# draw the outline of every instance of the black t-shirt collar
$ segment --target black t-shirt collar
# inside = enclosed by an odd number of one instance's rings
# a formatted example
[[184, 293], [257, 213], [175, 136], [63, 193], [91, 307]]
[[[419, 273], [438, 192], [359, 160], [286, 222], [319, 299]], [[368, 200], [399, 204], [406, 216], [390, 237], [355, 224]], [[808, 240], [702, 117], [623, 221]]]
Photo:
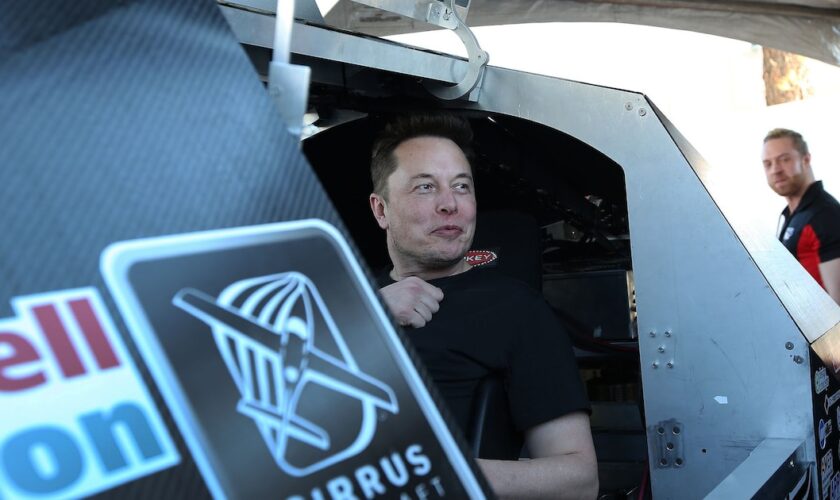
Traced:
[[[823, 190], [822, 181], [816, 181], [808, 187], [794, 213], [804, 210], [806, 208], [816, 200], [822, 194]], [[787, 219], [791, 214], [789, 207], [785, 207], [782, 214]]]

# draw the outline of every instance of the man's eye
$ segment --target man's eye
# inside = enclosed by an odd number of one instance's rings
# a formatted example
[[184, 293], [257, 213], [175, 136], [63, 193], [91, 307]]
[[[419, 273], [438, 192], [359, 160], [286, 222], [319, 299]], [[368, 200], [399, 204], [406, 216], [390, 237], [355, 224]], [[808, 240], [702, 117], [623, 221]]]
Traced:
[[419, 184], [415, 189], [420, 192], [428, 192], [433, 190], [433, 186], [430, 184]]
[[454, 189], [459, 192], [468, 192], [471, 190], [471, 186], [467, 183], [459, 183], [455, 185], [454, 184]]

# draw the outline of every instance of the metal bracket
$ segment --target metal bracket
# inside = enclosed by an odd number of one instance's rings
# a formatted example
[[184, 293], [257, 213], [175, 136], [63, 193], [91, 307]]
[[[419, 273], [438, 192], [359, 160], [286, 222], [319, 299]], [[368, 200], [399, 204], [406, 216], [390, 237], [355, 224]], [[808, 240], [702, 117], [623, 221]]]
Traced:
[[475, 36], [469, 28], [463, 21], [453, 6], [453, 0], [444, 0], [447, 10], [450, 11], [457, 24], [453, 31], [459, 37], [466, 47], [469, 59], [469, 66], [463, 80], [454, 86], [443, 85], [435, 82], [425, 82], [424, 85], [427, 90], [440, 99], [449, 100], [454, 100], [470, 94], [468, 99], [473, 102], [477, 101], [479, 92], [472, 92], [480, 89], [480, 84], [483, 78], [485, 68], [489, 61], [489, 56], [487, 52], [481, 49]]
[[469, 61], [468, 69], [462, 81], [454, 85], [446, 85], [436, 82], [424, 82], [425, 88], [436, 97], [446, 100], [453, 100], [468, 96], [469, 101], [474, 102], [478, 100], [478, 91], [483, 78], [485, 68], [489, 60], [489, 56], [487, 52], [481, 49], [475, 36], [463, 20], [461, 10], [465, 14], [467, 10], [455, 4], [454, 0], [418, 0], [413, 2], [402, 0], [352, 0], [358, 3], [388, 11], [454, 31], [466, 48]]
[[648, 430], [650, 436], [653, 436], [656, 445], [650, 448], [654, 459], [654, 465], [658, 468], [680, 468], [684, 466], [685, 460], [683, 444], [683, 440], [684, 426], [674, 419], [670, 419], [653, 425]]
[[286, 0], [277, 0], [275, 27], [272, 60], [269, 67], [269, 79], [268, 88], [269, 94], [274, 100], [290, 134], [298, 138], [300, 137], [307, 105], [310, 76], [311, 71], [309, 67], [289, 64], [291, 34], [294, 23], [294, 3]]
[[390, 12], [448, 29], [455, 29], [458, 23], [456, 17], [458, 9], [465, 17], [468, 7], [453, 6], [451, 2], [440, 0], [353, 0], [354, 2]]

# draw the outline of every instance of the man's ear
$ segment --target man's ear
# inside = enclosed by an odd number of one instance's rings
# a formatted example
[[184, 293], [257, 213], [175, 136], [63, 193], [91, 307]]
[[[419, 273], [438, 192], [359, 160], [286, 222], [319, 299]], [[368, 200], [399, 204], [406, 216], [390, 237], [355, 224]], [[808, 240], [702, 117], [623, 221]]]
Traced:
[[369, 203], [373, 214], [380, 228], [384, 229], [388, 229], [387, 210], [386, 202], [383, 197], [375, 193], [371, 193], [369, 197]]

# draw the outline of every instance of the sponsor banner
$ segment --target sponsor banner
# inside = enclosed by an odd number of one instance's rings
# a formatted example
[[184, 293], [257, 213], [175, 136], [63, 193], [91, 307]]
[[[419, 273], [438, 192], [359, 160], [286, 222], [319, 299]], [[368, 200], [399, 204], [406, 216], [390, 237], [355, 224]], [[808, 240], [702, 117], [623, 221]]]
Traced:
[[832, 482], [832, 476], [834, 475], [833, 462], [833, 453], [830, 451], [822, 457], [820, 465], [821, 491], [822, 493], [821, 498], [824, 499], [828, 498]]
[[0, 319], [0, 471], [0, 498], [76, 498], [90, 495], [177, 464], [180, 458], [153, 402], [96, 289], [84, 288], [19, 297], [12, 300], [15, 317]]
[[826, 420], [820, 419], [818, 426], [818, 431], [819, 443], [820, 449], [825, 449], [826, 447], [828, 437], [832, 431], [832, 420], [829, 416]]
[[303, 221], [150, 239], [113, 245], [103, 254], [102, 271], [138, 345], [169, 406], [214, 497], [314, 499], [364, 498], [483, 498], [483, 489], [447, 428], [368, 283], [338, 231], [321, 221]]
[[828, 388], [829, 384], [829, 379], [826, 367], [821, 367], [814, 372], [814, 385], [816, 394], [820, 394]]
[[824, 401], [824, 410], [828, 415], [829, 410], [840, 398], [840, 389], [839, 389], [830, 395], [826, 395]]

